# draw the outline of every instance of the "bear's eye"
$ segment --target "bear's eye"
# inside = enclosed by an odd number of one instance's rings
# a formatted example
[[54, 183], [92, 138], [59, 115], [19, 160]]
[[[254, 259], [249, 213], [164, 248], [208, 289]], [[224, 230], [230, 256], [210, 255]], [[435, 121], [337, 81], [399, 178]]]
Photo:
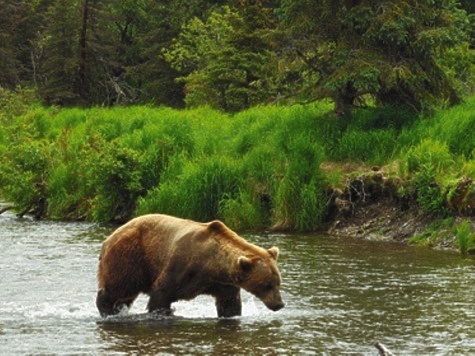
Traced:
[[272, 289], [272, 287], [273, 289], [272, 284], [269, 283], [265, 285], [265, 290], [268, 291]]

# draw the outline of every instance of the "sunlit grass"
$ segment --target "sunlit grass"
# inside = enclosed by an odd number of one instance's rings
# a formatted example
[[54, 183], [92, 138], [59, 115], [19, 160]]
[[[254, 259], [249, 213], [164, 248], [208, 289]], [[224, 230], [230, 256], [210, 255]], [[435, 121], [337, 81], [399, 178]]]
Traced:
[[454, 212], [447, 200], [455, 195], [458, 182], [464, 177], [468, 179], [475, 177], [474, 96], [459, 106], [441, 112], [430, 118], [420, 118], [410, 113], [392, 108], [357, 110], [352, 117], [337, 117], [331, 111], [331, 103], [321, 102], [305, 106], [259, 106], [233, 115], [225, 114], [206, 107], [187, 110], [141, 106], [122, 108], [65, 109], [33, 107], [19, 116], [3, 118], [0, 130], [0, 148], [3, 160], [0, 164], [0, 192], [3, 198], [24, 208], [46, 201], [48, 217], [62, 219], [84, 218], [98, 221], [125, 220], [135, 215], [152, 212], [165, 213], [201, 220], [223, 219], [240, 229], [264, 228], [271, 226], [304, 231], [321, 228], [329, 202], [328, 191], [338, 185], [344, 174], [336, 170], [321, 170], [322, 163], [333, 162], [336, 167], [349, 162], [368, 167], [400, 164], [399, 175], [405, 179], [404, 194], [416, 197], [422, 212], [443, 216]]

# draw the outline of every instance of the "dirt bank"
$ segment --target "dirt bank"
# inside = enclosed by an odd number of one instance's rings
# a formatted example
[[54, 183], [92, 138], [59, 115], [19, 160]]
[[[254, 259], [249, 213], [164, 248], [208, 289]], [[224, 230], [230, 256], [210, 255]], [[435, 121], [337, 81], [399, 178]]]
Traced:
[[[464, 203], [468, 207], [449, 206], [454, 212], [453, 216], [444, 218], [429, 216], [421, 212], [417, 203], [417, 196], [413, 194], [402, 197], [400, 192], [402, 188], [407, 188], [410, 183], [390, 173], [390, 167], [353, 167], [346, 165], [341, 168], [342, 184], [331, 192], [332, 200], [328, 220], [327, 232], [335, 236], [348, 236], [373, 240], [396, 241], [404, 243], [416, 243], [436, 248], [451, 249], [458, 249], [457, 238], [457, 227], [463, 221], [468, 221], [471, 226], [471, 231], [475, 232], [475, 218], [471, 206], [472, 202], [465, 199]], [[466, 191], [458, 192], [456, 196], [466, 195]], [[475, 186], [475, 182], [470, 181], [470, 190]], [[334, 169], [334, 167], [326, 166], [323, 169]], [[463, 187], [467, 186], [465, 180]]]

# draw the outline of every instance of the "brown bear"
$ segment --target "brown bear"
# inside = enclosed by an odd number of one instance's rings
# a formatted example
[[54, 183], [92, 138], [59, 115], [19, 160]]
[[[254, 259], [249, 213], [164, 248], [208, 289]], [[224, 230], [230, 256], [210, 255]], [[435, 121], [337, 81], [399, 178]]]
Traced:
[[170, 311], [172, 303], [179, 300], [190, 300], [201, 294], [211, 295], [215, 298], [218, 317], [241, 316], [241, 304], [240, 289], [242, 288], [259, 298], [270, 309], [276, 311], [284, 307], [280, 292], [281, 276], [276, 264], [279, 251], [276, 246], [267, 250], [247, 242], [220, 221], [201, 223], [160, 214], [152, 214], [135, 218], [113, 232], [103, 243], [99, 259], [97, 306], [102, 317], [117, 314], [124, 305], [129, 307], [140, 293], [149, 294], [148, 311]]

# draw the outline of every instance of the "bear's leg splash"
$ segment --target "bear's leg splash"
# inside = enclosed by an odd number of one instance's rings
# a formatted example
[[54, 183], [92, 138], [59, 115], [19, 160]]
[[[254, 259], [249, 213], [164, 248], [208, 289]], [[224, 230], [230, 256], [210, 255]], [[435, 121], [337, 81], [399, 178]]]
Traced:
[[242, 312], [242, 305], [240, 293], [240, 288], [235, 287], [231, 286], [222, 286], [213, 293], [215, 297], [218, 317], [226, 317], [241, 316]]
[[136, 297], [136, 296], [123, 301], [118, 302], [117, 298], [113, 298], [109, 292], [105, 289], [100, 289], [97, 294], [96, 301], [96, 305], [100, 313], [101, 317], [105, 317], [118, 314], [120, 312], [124, 305], [128, 307], [132, 304]]

